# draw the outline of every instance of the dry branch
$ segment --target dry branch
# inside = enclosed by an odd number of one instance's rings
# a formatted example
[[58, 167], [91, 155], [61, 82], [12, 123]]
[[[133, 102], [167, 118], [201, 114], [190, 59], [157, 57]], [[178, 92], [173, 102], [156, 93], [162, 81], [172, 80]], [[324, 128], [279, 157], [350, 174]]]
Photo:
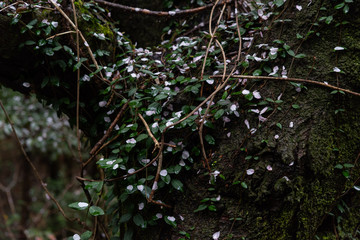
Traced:
[[[95, 0], [95, 2], [111, 7], [115, 8], [134, 13], [138, 13], [143, 14], [156, 16], [167, 17], [179, 16], [183, 15], [192, 14], [208, 9], [214, 6], [214, 4], [210, 4], [196, 8], [183, 10], [171, 11], [155, 11], [147, 9], [132, 7], [120, 4], [110, 2], [102, 0]], [[225, 0], [218, 4], [221, 5], [231, 2], [231, 0]]]

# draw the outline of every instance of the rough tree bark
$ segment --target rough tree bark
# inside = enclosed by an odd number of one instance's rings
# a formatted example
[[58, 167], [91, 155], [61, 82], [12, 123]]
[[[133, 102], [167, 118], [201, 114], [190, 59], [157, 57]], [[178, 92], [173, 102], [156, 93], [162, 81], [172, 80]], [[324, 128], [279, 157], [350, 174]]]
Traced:
[[[354, 239], [360, 236], [358, 229], [360, 222], [359, 202], [360, 198], [359, 193], [352, 188], [360, 174], [358, 163], [360, 148], [360, 98], [349, 94], [330, 94], [331, 90], [325, 87], [306, 84], [306, 88], [298, 93], [288, 82], [274, 81], [254, 82], [258, 87], [262, 85], [261, 92], [264, 97], [276, 99], [281, 95], [282, 103], [276, 106], [283, 108], [274, 111], [271, 117], [255, 134], [250, 135], [244, 123], [248, 115], [244, 111], [240, 117], [226, 124], [218, 123], [215, 134], [218, 145], [212, 149], [212, 167], [220, 171], [225, 178], [218, 177], [213, 191], [209, 191], [208, 177], [197, 175], [198, 171], [205, 172], [201, 162], [194, 164], [193, 169], [183, 175], [185, 187], [184, 193], [175, 193], [170, 197], [174, 214], [184, 216], [184, 221], [179, 224], [177, 229], [160, 230], [156, 228], [150, 229], [151, 235], [138, 236], [137, 239], [179, 239], [179, 231], [186, 231], [191, 235], [191, 239], [210, 239], [213, 233], [220, 231], [221, 239]], [[291, 69], [288, 76], [316, 80], [360, 92], [360, 5], [352, 4], [349, 13], [335, 20], [348, 23], [337, 27], [325, 24], [316, 30], [320, 36], [314, 34], [305, 41], [296, 38], [296, 33], [306, 36], [319, 13], [330, 16], [334, 11], [334, 1], [294, 1], [288, 0], [280, 19], [291, 19], [291, 22], [283, 21], [273, 22], [271, 30], [263, 30], [264, 37], [256, 41], [271, 42], [276, 39], [281, 39], [289, 45], [296, 46], [301, 42], [301, 46], [298, 51], [307, 55], [305, 59], [288, 59], [283, 65]], [[11, 19], [0, 13], [0, 83], [25, 94], [32, 90], [40, 99], [52, 100], [67, 97], [74, 101], [76, 96], [75, 88], [76, 76], [74, 72], [63, 72], [49, 65], [45, 58], [42, 65], [34, 65], [34, 53], [26, 47], [19, 50], [18, 45], [33, 36], [19, 35], [19, 29], [8, 24]], [[104, 129], [96, 129], [97, 113], [86, 105], [82, 109], [82, 116], [92, 120], [80, 127], [95, 141], [99, 139]], [[220, 195], [222, 200], [216, 206], [217, 212], [193, 212], [204, 197], [214, 198]], [[69, 89], [40, 87], [42, 79], [50, 73], [57, 76], [70, 85]], [[99, 95], [97, 82], [91, 82], [82, 91], [81, 102], [92, 102]], [[335, 165], [354, 164], [350, 170], [351, 179], [346, 179], [340, 170]], [[74, 120], [74, 110], [60, 105], [58, 110], [68, 114]], [[334, 50], [335, 46], [343, 46], [347, 50], [336, 54]], [[332, 71], [336, 66], [346, 74], [339, 74]], [[23, 81], [31, 82], [31, 89], [23, 86]], [[254, 174], [247, 175], [245, 169], [254, 169]], [[302, 11], [298, 11], [294, 5], [302, 5]], [[246, 182], [247, 188], [241, 185], [235, 182]], [[239, 99], [240, 106], [246, 103]], [[322, 5], [327, 10], [319, 10]], [[246, 156], [254, 156], [250, 161]]]

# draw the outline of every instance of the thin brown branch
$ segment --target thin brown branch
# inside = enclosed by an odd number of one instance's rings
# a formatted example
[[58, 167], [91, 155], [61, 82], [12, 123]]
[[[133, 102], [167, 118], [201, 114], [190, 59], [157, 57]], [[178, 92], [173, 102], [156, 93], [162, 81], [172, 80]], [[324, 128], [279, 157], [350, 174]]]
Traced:
[[[101, 147], [101, 146], [110, 135], [110, 134], [117, 123], [120, 119], [124, 112], [128, 106], [128, 102], [126, 103], [125, 103], [112, 123], [111, 123], [110, 127], [109, 127], [104, 135], [95, 145], [91, 150], [90, 153], [90, 155], [94, 155], [94, 154], [97, 150], [97, 149]], [[83, 165], [87, 165], [89, 160]]]
[[4, 186], [1, 182], [0, 185], [0, 190], [6, 193], [9, 206], [12, 214], [14, 214], [16, 213], [14, 201], [11, 192], [12, 188], [15, 187], [16, 184], [18, 180], [19, 172], [19, 167], [17, 163], [15, 166], [15, 168], [11, 182], [6, 186]]
[[[273, 80], [286, 81], [299, 82], [308, 83], [316, 85], [318, 85], [336, 90], [351, 94], [352, 95], [359, 96], [360, 98], [360, 93], [356, 92], [346, 89], [338, 87], [325, 83], [317, 81], [305, 79], [297, 78], [287, 78], [277, 77], [261, 76], [257, 76], [239, 75], [226, 75], [229, 77], [233, 78], [252, 79], [258, 79]], [[209, 77], [215, 78], [219, 78], [223, 76], [221, 75], [213, 75]]]
[[[120, 4], [110, 2], [102, 0], [95, 0], [95, 2], [111, 7], [134, 13], [144, 14], [149, 15], [165, 17], [173, 17], [191, 14], [197, 13], [204, 10], [208, 9], [212, 7], [217, 4], [210, 4], [196, 8], [183, 10], [171, 11], [155, 11], [147, 9], [132, 7]], [[221, 5], [231, 2], [231, 0], [225, 0], [218, 4]]]
[[144, 118], [143, 118], [141, 114], [138, 114], [139, 117], [142, 121], [149, 135], [152, 139], [154, 142], [156, 148], [159, 148], [159, 143], [152, 133], [147, 123]]
[[49, 40], [59, 36], [68, 34], [72, 33], [76, 33], [76, 31], [68, 31], [60, 33], [54, 35], [47, 38], [45, 39], [48, 40]]
[[[80, 66], [77, 70], [77, 85], [76, 104], [76, 127], [77, 141], [77, 145], [78, 155], [80, 162], [82, 162], [81, 145], [80, 136], [79, 121], [80, 101]], [[78, 25], [74, 0], [71, 1], [74, 15], [74, 19], [76, 30], [76, 41], [77, 59], [78, 63], [80, 63], [80, 56], [79, 37], [79, 32]]]

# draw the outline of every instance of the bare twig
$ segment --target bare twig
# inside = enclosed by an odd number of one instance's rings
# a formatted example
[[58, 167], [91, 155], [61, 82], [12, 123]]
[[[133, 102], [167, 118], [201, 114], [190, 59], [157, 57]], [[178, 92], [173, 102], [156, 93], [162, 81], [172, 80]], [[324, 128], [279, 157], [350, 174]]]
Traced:
[[[171, 11], [155, 11], [147, 9], [137, 8], [132, 7], [120, 4], [110, 2], [102, 0], [95, 0], [95, 2], [108, 6], [130, 12], [156, 16], [169, 17], [179, 16], [183, 15], [192, 14], [208, 9], [212, 7], [217, 4], [210, 4], [196, 8], [183, 10]], [[221, 4], [225, 4], [229, 2], [231, 2], [231, 0], [226, 0], [219, 3]]]
[[1, 182], [0, 185], [0, 190], [6, 193], [10, 209], [12, 214], [14, 214], [16, 213], [15, 206], [11, 192], [12, 188], [14, 188], [17, 182], [19, 174], [19, 167], [16, 163], [15, 168], [11, 182], [6, 186], [4, 186]]
[[[82, 161], [81, 147], [80, 134], [79, 124], [80, 96], [80, 66], [77, 70], [77, 86], [76, 105], [76, 128], [77, 140], [77, 144], [78, 156], [81, 163]], [[79, 32], [77, 18], [76, 11], [75, 7], [74, 0], [71, 1], [74, 15], [74, 19], [76, 32], [76, 42], [77, 56], [77, 60], [79, 64], [80, 62], [80, 56], [79, 37]]]
[[68, 31], [60, 33], [54, 35], [47, 38], [45, 39], [48, 40], [49, 40], [59, 36], [68, 34], [73, 33], [78, 33], [75, 31]]
[[[126, 103], [125, 103], [114, 120], [111, 124], [109, 128], [107, 130], [105, 134], [95, 145], [91, 150], [90, 153], [90, 155], [94, 155], [95, 153], [101, 146], [110, 135], [110, 134], [117, 123], [120, 119], [124, 112], [128, 106], [128, 102]], [[87, 163], [90, 159], [83, 165], [87, 165], [89, 163]]]
[[[233, 78], [252, 79], [257, 79], [274, 80], [285, 81], [300, 82], [313, 84], [318, 85], [336, 90], [351, 94], [351, 95], [360, 96], [360, 93], [356, 92], [346, 89], [338, 87], [325, 83], [317, 81], [305, 79], [297, 78], [286, 78], [278, 77], [260, 76], [256, 76], [238, 75], [226, 75], [229, 77]], [[215, 78], [219, 78], [223, 76], [221, 75], [213, 75], [209, 77]]]
[[17, 4], [24, 3], [26, 2], [22, 1], [18, 1], [16, 2], [15, 2], [1, 9], [0, 8], [0, 12], [1, 12], [7, 9], [8, 8], [9, 8]]
[[148, 125], [145, 120], [142, 116], [141, 114], [138, 114], [139, 117], [142, 121], [150, 137], [151, 137], [155, 144], [155, 148], [159, 148], [159, 143], [152, 133]]

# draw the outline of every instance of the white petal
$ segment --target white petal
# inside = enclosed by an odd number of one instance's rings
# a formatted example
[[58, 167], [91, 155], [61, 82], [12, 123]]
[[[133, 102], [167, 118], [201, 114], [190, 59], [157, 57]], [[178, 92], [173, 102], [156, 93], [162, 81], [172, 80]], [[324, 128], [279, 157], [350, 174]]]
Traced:
[[172, 222], [174, 222], [176, 220], [175, 217], [171, 216], [168, 216], [167, 219]]
[[136, 142], [137, 141], [133, 138], [126, 140], [126, 143], [131, 144], [135, 144]]
[[220, 231], [216, 232], [215, 232], [212, 237], [213, 237], [214, 240], [218, 240], [220, 236]]
[[290, 128], [293, 128], [294, 124], [293, 122], [290, 122], [289, 125]]
[[169, 173], [166, 171], [168, 170], [164, 169], [160, 171], [160, 175], [164, 177]]
[[101, 101], [98, 103], [100, 107], [102, 107], [106, 106], [107, 102], [105, 101]]
[[74, 234], [73, 236], [73, 240], [80, 240], [81, 238], [78, 234]]
[[272, 167], [270, 165], [266, 165], [268, 166], [266, 167], [268, 171], [272, 171]]
[[152, 187], [152, 191], [153, 189], [154, 191], [158, 189], [158, 185], [157, 182], [154, 182]]
[[302, 10], [302, 6], [298, 5], [296, 5], [297, 10], [300, 11]]
[[141, 162], [145, 164], [148, 164], [150, 161], [150, 159], [142, 159]]
[[242, 91], [243, 96], [244, 95], [246, 95], [250, 93], [250, 91], [245, 89]]
[[132, 72], [133, 70], [133, 65], [129, 65], [131, 66], [128, 66], [127, 71], [128, 72]]
[[248, 129], [250, 129], [249, 122], [246, 118], [244, 122]]
[[260, 116], [261, 115], [267, 111], [268, 107], [263, 108], [260, 112]]
[[238, 107], [234, 104], [232, 104], [230, 108], [231, 111], [235, 111], [237, 108]]
[[144, 186], [142, 185], [138, 185], [137, 188], [139, 191], [143, 191], [144, 190]]
[[151, 110], [149, 111], [145, 111], [145, 114], [148, 116], [154, 115], [155, 113], [155, 111]]
[[185, 149], [182, 153], [182, 158], [184, 159], [188, 159], [189, 157], [189, 152], [186, 150]]
[[209, 79], [205, 81], [207, 82], [207, 83], [211, 85], [215, 82], [214, 81], [213, 79]]
[[333, 70], [335, 72], [341, 72], [341, 71], [338, 67], [334, 67]]
[[254, 172], [254, 169], [248, 169], [247, 171], [246, 169], [247, 175], [251, 175], [254, 174], [255, 170]]
[[259, 92], [258, 91], [254, 91], [253, 94], [254, 98], [259, 99], [261, 99], [261, 96]]
[[335, 51], [342, 50], [344, 50], [344, 47], [338, 46], [334, 48]]
[[144, 203], [139, 203], [138, 205], [138, 209], [141, 210], [144, 208]]
[[127, 188], [127, 190], [132, 191], [134, 187], [132, 185], [128, 185]]
[[88, 203], [84, 202], [79, 202], [78, 205], [80, 207], [87, 207], [88, 205]]

